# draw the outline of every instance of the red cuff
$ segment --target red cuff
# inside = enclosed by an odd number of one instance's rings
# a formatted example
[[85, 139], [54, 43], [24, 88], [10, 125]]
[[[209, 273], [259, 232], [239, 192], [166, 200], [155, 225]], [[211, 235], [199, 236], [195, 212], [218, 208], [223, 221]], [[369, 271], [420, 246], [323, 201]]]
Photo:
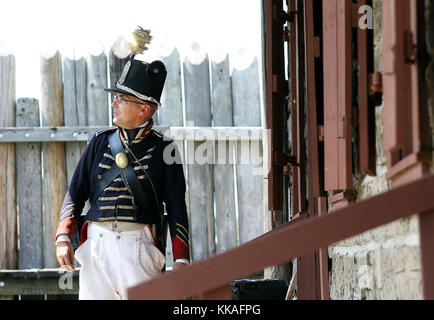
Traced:
[[55, 238], [57, 239], [58, 236], [62, 234], [66, 234], [72, 239], [74, 231], [76, 226], [76, 222], [74, 218], [72, 217], [67, 219], [66, 219], [60, 223], [57, 229]]
[[172, 245], [173, 257], [174, 261], [177, 259], [186, 258], [184, 259], [190, 260], [190, 257], [189, 248], [187, 244], [177, 236], [173, 236], [171, 240], [172, 240]]
[[87, 239], [87, 230], [89, 222], [90, 221], [86, 221], [83, 226], [80, 232], [80, 244], [83, 244]]

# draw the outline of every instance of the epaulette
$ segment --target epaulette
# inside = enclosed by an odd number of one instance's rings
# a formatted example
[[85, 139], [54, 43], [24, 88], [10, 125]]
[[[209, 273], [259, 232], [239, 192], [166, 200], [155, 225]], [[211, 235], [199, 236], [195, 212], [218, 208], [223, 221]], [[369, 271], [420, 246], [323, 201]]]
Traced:
[[118, 129], [117, 128], [117, 127], [112, 127], [114, 128], [110, 128], [97, 131], [95, 134], [97, 136], [103, 133], [113, 132]]

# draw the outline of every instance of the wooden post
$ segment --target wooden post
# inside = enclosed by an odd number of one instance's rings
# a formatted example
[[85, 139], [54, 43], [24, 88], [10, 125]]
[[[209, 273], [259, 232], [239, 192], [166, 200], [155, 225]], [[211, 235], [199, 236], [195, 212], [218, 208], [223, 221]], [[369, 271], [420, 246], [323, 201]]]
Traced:
[[[217, 141], [215, 146], [216, 150], [216, 160], [214, 168], [214, 183], [216, 210], [217, 254], [237, 246], [237, 224], [235, 198], [233, 154], [234, 148], [234, 142], [223, 142]], [[229, 127], [233, 126], [233, 113], [231, 91], [231, 84], [228, 55], [225, 59], [219, 62], [212, 61], [211, 66], [212, 90], [212, 101], [214, 126], [224, 126]], [[220, 151], [224, 152], [221, 155]]]
[[[120, 36], [113, 45], [110, 51], [109, 58], [109, 71], [110, 77], [109, 81], [110, 85], [110, 88], [115, 88], [116, 83], [119, 79], [121, 75], [125, 65], [129, 58], [129, 50], [128, 44], [124, 37]], [[110, 102], [113, 98], [113, 94], [110, 94]], [[112, 114], [110, 109], [110, 115]]]
[[[17, 266], [17, 231], [16, 190], [15, 147], [15, 143], [0, 143], [0, 225], [0, 268], [15, 269]], [[15, 126], [15, 87], [16, 83], [15, 70], [15, 57], [11, 55], [6, 56], [0, 56], [0, 127], [11, 127]]]
[[75, 295], [75, 301], [79, 290], [79, 269], [69, 273], [65, 271], [60, 271], [58, 268], [36, 269], [18, 270], [0, 270], [0, 280], [3, 284], [0, 288], [0, 299], [6, 295], [21, 295], [21, 300], [29, 300], [44, 299], [46, 295], [48, 300], [59, 299], [63, 300]]
[[[65, 126], [87, 126], [87, 79], [86, 62], [84, 58], [78, 60], [65, 58], [64, 63], [63, 75], [64, 79], [63, 90], [64, 112], [64, 120]], [[66, 150], [66, 159], [67, 179], [68, 185], [71, 180], [73, 173], [83, 151], [86, 146], [86, 142], [68, 142], [65, 144]]]
[[[57, 227], [60, 210], [66, 191], [65, 145], [61, 142], [48, 142], [42, 143], [43, 157], [43, 223], [44, 227], [43, 242], [43, 249], [44, 267], [58, 267], [58, 263], [55, 254], [55, 234]], [[63, 126], [64, 122], [63, 107], [63, 96], [62, 83], [61, 60], [60, 53], [56, 52], [54, 55], [50, 56], [41, 57], [41, 104], [42, 126]]]
[[[258, 163], [262, 155], [262, 145], [257, 146], [256, 142], [248, 141], [240, 141], [237, 145], [237, 164], [236, 169], [238, 201], [240, 244], [244, 243], [262, 234], [263, 234], [263, 195], [262, 191], [263, 187], [262, 163]], [[261, 126], [261, 118], [258, 63], [256, 57], [249, 67], [243, 70], [234, 69], [232, 76], [232, 90], [234, 117], [234, 126]]]
[[233, 113], [234, 125], [237, 126], [261, 126], [261, 116], [260, 99], [258, 62], [256, 57], [246, 69], [241, 70], [234, 68], [232, 75], [232, 83]]
[[167, 69], [167, 75], [164, 89], [161, 98], [162, 105], [158, 111], [159, 125], [182, 126], [183, 124], [182, 92], [181, 83], [181, 70], [179, 53], [176, 47], [168, 57], [160, 57]]
[[97, 56], [89, 55], [87, 59], [87, 94], [88, 116], [88, 125], [99, 125], [104, 126], [109, 124], [109, 109], [107, 93], [103, 90], [107, 87], [107, 59], [104, 53]]
[[[167, 71], [167, 75], [164, 88], [162, 93], [161, 100], [162, 105], [154, 116], [154, 122], [157, 118], [160, 125], [177, 126], [183, 126], [182, 88], [181, 83], [181, 74], [180, 57], [177, 49], [175, 48], [169, 56], [160, 56], [159, 59], [165, 64]], [[166, 267], [170, 267], [173, 266], [173, 259], [170, 230], [168, 230], [167, 242], [166, 243]], [[182, 157], [184, 158], [184, 140], [174, 140]], [[185, 163], [183, 160], [184, 174], [186, 167]]]
[[[188, 175], [190, 208], [190, 222], [192, 249], [192, 260], [197, 261], [207, 257], [215, 253], [213, 201], [213, 167], [208, 160], [213, 157], [209, 148], [205, 158], [204, 153], [197, 149], [204, 147], [210, 141], [202, 143], [200, 142], [187, 142]], [[184, 62], [184, 78], [185, 98], [186, 116], [187, 126], [211, 126], [211, 105], [209, 75], [209, 65], [207, 55], [201, 53], [200, 49], [197, 45], [193, 53], [196, 58], [194, 62], [190, 62], [187, 57]], [[205, 160], [205, 164], [201, 162], [197, 160]]]
[[[88, 124], [87, 89], [87, 67], [85, 57], [76, 60], [74, 56], [73, 59], [65, 58], [63, 62], [63, 76], [64, 80], [63, 89], [64, 115], [64, 120], [65, 126], [85, 126]], [[65, 145], [66, 170], [67, 174], [67, 185], [69, 185], [79, 160], [87, 144], [86, 142], [66, 142]], [[74, 247], [78, 247], [80, 242], [79, 239], [79, 230], [76, 230], [72, 239], [71, 239]], [[89, 208], [89, 202], [87, 201], [83, 210], [83, 212], [87, 212]]]
[[[17, 182], [18, 205], [19, 211], [19, 232], [20, 246], [18, 264], [19, 269], [43, 268], [43, 256], [42, 252], [43, 236], [42, 194], [41, 143], [37, 142], [30, 142], [28, 143], [17, 143], [16, 148]], [[17, 100], [16, 127], [40, 127], [39, 107], [39, 103], [37, 99], [22, 98]]]

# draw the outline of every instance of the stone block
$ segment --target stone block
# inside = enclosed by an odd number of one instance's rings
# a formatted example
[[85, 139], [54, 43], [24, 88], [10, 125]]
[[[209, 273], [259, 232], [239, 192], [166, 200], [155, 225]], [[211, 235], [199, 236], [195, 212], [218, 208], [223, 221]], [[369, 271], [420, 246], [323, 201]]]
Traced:
[[404, 299], [422, 299], [422, 284], [420, 268], [420, 254], [419, 247], [403, 246], [398, 248], [378, 248], [369, 252], [353, 253], [355, 255], [336, 255], [332, 257], [333, 259], [330, 277], [330, 297], [332, 300], [389, 299], [395, 300]]

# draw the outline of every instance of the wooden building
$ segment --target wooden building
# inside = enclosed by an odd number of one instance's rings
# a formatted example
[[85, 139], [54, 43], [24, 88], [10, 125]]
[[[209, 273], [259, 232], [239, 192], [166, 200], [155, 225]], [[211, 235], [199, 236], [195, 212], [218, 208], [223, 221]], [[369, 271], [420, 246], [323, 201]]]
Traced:
[[266, 268], [292, 263], [297, 272], [297, 299], [434, 299], [434, 275], [431, 270], [434, 263], [434, 191], [433, 140], [434, 133], [433, 36], [433, 2], [420, 0], [385, 1], [359, 0], [263, 0], [263, 26], [267, 127], [271, 137], [267, 151], [271, 169], [266, 177], [268, 184], [268, 213], [274, 222], [274, 229], [242, 245], [173, 273], [131, 288], [128, 296], [133, 299], [181, 298], [191, 296], [204, 299], [231, 298], [230, 281], [248, 276]]

